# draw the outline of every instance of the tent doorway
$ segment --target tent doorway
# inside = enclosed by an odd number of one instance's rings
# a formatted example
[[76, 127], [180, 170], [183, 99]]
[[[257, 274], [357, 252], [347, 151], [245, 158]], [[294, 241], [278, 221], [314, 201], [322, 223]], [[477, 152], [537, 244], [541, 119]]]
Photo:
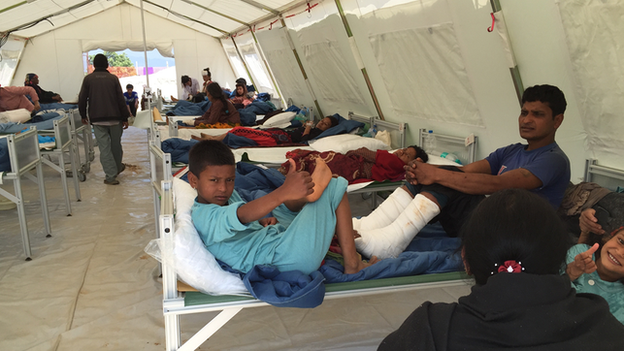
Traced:
[[85, 75], [93, 71], [92, 63], [92, 59], [97, 53], [102, 53], [109, 57], [109, 72], [113, 73], [119, 78], [122, 89], [125, 93], [127, 84], [132, 84], [135, 92], [141, 97], [147, 84], [146, 71], [149, 74], [149, 81], [152, 92], [156, 93], [159, 89], [163, 97], [167, 98], [172, 95], [177, 96], [175, 59], [162, 56], [157, 50], [147, 51], [148, 66], [146, 70], [145, 60], [143, 52], [135, 51], [128, 49], [116, 52], [110, 52], [99, 49], [83, 54]]

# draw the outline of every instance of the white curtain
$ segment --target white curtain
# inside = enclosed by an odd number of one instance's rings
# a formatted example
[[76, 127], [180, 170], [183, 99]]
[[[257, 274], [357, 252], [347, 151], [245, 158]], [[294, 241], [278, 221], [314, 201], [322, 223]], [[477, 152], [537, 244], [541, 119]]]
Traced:
[[624, 1], [620, 0], [569, 0], [558, 2], [575, 79], [577, 95], [590, 151], [594, 151], [599, 156], [610, 156], [620, 160], [624, 146]]
[[364, 104], [361, 92], [354, 78], [349, 73], [347, 63], [343, 57], [336, 41], [329, 40], [323, 42], [303, 45], [303, 54], [308, 64], [306, 67], [307, 72], [317, 87], [315, 93], [318, 99], [336, 102], [347, 102], [355, 104]]
[[409, 29], [371, 35], [369, 39], [386, 87], [396, 114], [405, 117], [416, 117], [425, 119], [477, 126], [484, 126], [476, 102], [452, 24], [448, 23], [425, 28]]

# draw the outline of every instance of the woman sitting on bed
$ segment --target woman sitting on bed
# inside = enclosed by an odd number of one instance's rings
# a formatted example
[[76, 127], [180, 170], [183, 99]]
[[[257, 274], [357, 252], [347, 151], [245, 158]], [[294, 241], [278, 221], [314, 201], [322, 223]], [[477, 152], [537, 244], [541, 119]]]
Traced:
[[207, 86], [207, 98], [211, 101], [211, 105], [208, 109], [202, 116], [195, 119], [194, 122], [194, 126], [197, 126], [201, 124], [208, 124], [225, 123], [234, 125], [235, 124], [240, 124], [240, 114], [230, 101], [226, 99], [219, 84], [215, 82], [212, 83]]
[[300, 144], [309, 140], [313, 139], [318, 136], [324, 131], [339, 124], [338, 121], [334, 116], [327, 116], [317, 123], [314, 128], [309, 121], [305, 126], [287, 131], [277, 128], [271, 128], [264, 130], [242, 127], [236, 127], [224, 134], [216, 136], [213, 136], [201, 133], [201, 137], [191, 136], [196, 140], [214, 140], [223, 141], [230, 134], [247, 138], [255, 141], [258, 146], [274, 146], [288, 144]]
[[569, 278], [558, 274], [569, 246], [569, 236], [551, 205], [544, 199], [526, 190], [508, 189], [493, 194], [480, 203], [462, 229], [462, 256], [467, 273], [475, 278], [476, 284], [469, 295], [459, 299], [457, 303], [436, 303], [426, 302], [416, 309], [398, 329], [383, 340], [378, 350], [439, 350], [442, 344], [445, 350], [621, 350], [624, 327], [611, 315], [605, 299], [593, 294], [578, 294], [571, 288]]
[[[417, 146], [409, 146], [406, 148], [397, 150], [393, 153], [383, 150], [372, 151], [364, 147], [356, 150], [349, 151], [345, 154], [329, 151], [323, 152], [298, 149], [293, 150], [286, 153], [286, 158], [294, 160], [297, 171], [306, 171], [313, 174], [316, 163], [316, 159], [321, 158], [329, 167], [334, 175], [342, 176], [351, 184], [360, 181], [371, 180], [381, 181], [390, 180], [400, 180], [404, 178], [405, 174], [404, 166], [414, 159], [421, 159], [423, 163], [428, 161], [428, 156], [424, 150]], [[278, 170], [283, 174], [288, 174], [290, 167], [290, 162], [285, 162]]]
[[236, 106], [236, 105], [240, 105], [244, 108], [251, 104], [254, 99], [253, 97], [249, 97], [247, 89], [244, 83], [237, 83], [236, 85], [236, 89], [235, 96], [231, 98], [231, 102]]

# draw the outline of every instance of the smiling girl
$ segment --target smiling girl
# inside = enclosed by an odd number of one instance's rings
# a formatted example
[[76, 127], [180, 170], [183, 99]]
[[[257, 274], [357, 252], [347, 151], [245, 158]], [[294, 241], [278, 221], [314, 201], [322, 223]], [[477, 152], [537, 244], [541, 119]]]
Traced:
[[585, 241], [591, 245], [579, 244], [569, 249], [566, 261], [567, 265], [566, 272], [578, 293], [591, 293], [601, 296], [608, 302], [610, 311], [624, 325], [624, 227], [620, 227], [610, 234], [603, 235], [589, 234]]

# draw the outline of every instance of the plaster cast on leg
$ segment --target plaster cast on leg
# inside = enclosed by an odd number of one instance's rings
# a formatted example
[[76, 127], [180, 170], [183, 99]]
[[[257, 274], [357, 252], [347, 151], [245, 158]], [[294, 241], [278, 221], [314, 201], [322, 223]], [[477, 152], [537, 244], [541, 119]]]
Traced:
[[359, 232], [361, 230], [369, 230], [386, 227], [392, 223], [403, 211], [413, 199], [411, 195], [401, 187], [399, 187], [370, 214], [368, 216], [360, 218], [353, 218], [353, 229]]
[[356, 249], [362, 254], [369, 257], [376, 256], [380, 259], [397, 257], [406, 248], [421, 229], [440, 212], [438, 205], [423, 195], [419, 193], [393, 223], [385, 227], [372, 230], [367, 230], [363, 229], [358, 232], [361, 237], [355, 239]]

